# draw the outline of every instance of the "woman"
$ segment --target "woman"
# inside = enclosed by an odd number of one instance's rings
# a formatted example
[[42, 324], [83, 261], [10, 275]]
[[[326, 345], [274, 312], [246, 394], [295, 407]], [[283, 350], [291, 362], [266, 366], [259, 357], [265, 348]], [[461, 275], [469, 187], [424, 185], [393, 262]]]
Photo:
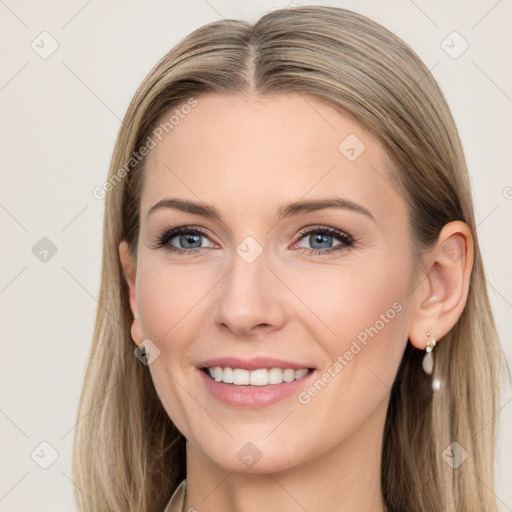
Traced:
[[466, 164], [457, 130], [440, 88], [416, 54], [401, 40], [364, 16], [339, 8], [306, 6], [267, 13], [254, 25], [241, 21], [219, 21], [197, 29], [162, 58], [139, 87], [122, 122], [104, 191], [106, 201], [102, 282], [94, 341], [80, 405], [73, 464], [80, 510], [159, 511], [348, 510], [446, 512], [497, 511], [493, 488], [495, 421], [501, 354], [485, 285]]

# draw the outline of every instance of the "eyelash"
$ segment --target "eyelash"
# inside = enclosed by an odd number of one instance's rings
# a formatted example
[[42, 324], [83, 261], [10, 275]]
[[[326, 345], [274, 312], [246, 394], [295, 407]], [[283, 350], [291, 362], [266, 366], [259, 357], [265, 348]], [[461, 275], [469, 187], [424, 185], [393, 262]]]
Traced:
[[[352, 236], [347, 233], [331, 227], [323, 226], [319, 226], [312, 228], [305, 228], [299, 231], [298, 236], [294, 244], [300, 241], [303, 237], [313, 234], [328, 234], [336, 238], [341, 242], [339, 245], [326, 249], [311, 249], [303, 247], [296, 249], [309, 255], [322, 255], [331, 254], [336, 251], [344, 250], [348, 248], [353, 247], [356, 241]], [[155, 246], [151, 247], [154, 249], [162, 248], [171, 253], [177, 253], [180, 255], [195, 254], [206, 248], [185, 249], [177, 248], [169, 245], [169, 241], [181, 234], [196, 234], [203, 235], [208, 238], [208, 233], [200, 228], [189, 226], [180, 226], [180, 227], [169, 229], [159, 238]]]

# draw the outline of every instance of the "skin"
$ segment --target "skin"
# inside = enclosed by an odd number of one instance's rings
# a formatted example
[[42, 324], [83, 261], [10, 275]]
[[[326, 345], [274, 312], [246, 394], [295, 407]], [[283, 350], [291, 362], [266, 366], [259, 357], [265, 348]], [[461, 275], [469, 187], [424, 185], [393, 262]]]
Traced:
[[[214, 511], [384, 511], [380, 485], [380, 458], [384, 422], [392, 383], [408, 340], [419, 349], [425, 349], [428, 330], [439, 341], [455, 324], [465, 306], [473, 257], [472, 237], [468, 226], [460, 221], [448, 223], [419, 262], [413, 256], [405, 200], [390, 180], [390, 162], [380, 142], [353, 118], [312, 97], [293, 94], [239, 97], [210, 94], [198, 98], [198, 105], [150, 152], [141, 200], [141, 225], [136, 262], [125, 241], [120, 244], [119, 255], [127, 278], [134, 321], [131, 334], [137, 345], [149, 338], [161, 352], [149, 367], [157, 392], [169, 416], [187, 439], [187, 490], [185, 510]], [[196, 365], [207, 357], [236, 356], [247, 358], [262, 355], [308, 363], [322, 376], [365, 328], [373, 325], [397, 302], [401, 309], [308, 404], [300, 403], [296, 395], [257, 410], [226, 406], [211, 396], [198, 376]], [[375, 220], [353, 210], [329, 208], [275, 221], [279, 207], [300, 199], [321, 199], [335, 196], [346, 198], [369, 209]], [[179, 235], [168, 242], [176, 248], [192, 247], [197, 253], [180, 255], [154, 246], [169, 227], [198, 226], [209, 234], [190, 246], [180, 245]], [[221, 213], [222, 221], [168, 208], [147, 212], [165, 196], [208, 203]], [[329, 254], [307, 254], [307, 248], [325, 250], [343, 242], [328, 233], [324, 244], [313, 236], [297, 234], [303, 228], [334, 227], [354, 237], [354, 245]], [[249, 264], [235, 250], [248, 235], [255, 239], [263, 251], [260, 256]], [[365, 150], [352, 162], [337, 147], [351, 133], [365, 144]], [[262, 457], [249, 468], [236, 455], [249, 441], [254, 444]]]

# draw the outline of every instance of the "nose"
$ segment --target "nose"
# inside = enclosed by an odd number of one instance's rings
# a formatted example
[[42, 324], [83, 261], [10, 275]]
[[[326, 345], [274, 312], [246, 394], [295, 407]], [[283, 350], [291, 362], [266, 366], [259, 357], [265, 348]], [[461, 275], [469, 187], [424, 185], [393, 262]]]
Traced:
[[255, 261], [248, 262], [236, 252], [233, 256], [233, 262], [232, 266], [217, 287], [219, 295], [214, 317], [216, 324], [222, 329], [240, 337], [248, 337], [273, 331], [281, 328], [285, 321], [285, 314], [284, 301], [285, 287], [267, 264], [264, 251]]

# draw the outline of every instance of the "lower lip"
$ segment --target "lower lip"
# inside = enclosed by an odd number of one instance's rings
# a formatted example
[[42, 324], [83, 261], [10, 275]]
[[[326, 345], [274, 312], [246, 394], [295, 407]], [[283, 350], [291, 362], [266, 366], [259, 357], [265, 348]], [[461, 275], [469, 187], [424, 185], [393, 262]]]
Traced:
[[311, 371], [301, 379], [286, 383], [257, 386], [241, 385], [228, 384], [211, 379], [203, 370], [197, 369], [209, 392], [217, 399], [227, 405], [232, 407], [253, 409], [260, 408], [270, 405], [297, 393], [307, 386], [316, 372], [316, 370]]

